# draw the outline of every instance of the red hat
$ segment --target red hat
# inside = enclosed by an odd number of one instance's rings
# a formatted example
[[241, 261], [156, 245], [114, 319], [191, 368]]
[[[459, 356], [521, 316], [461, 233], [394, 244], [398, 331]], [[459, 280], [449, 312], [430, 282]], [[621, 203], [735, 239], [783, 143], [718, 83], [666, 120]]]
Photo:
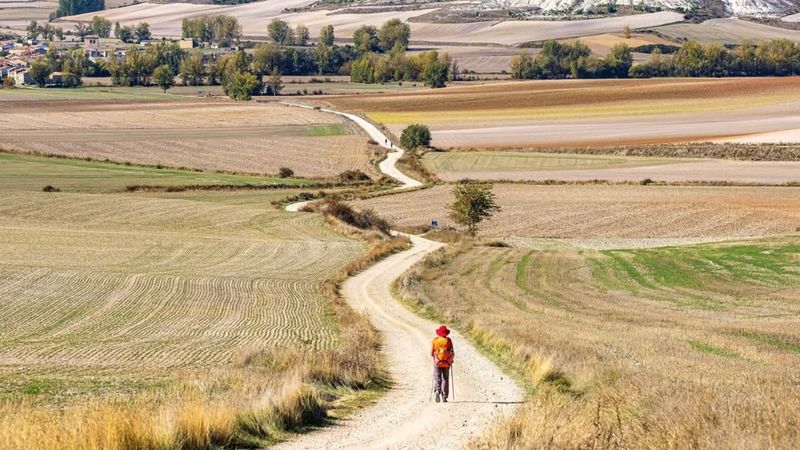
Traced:
[[436, 335], [444, 337], [450, 334], [450, 331], [446, 326], [442, 325], [436, 331]]

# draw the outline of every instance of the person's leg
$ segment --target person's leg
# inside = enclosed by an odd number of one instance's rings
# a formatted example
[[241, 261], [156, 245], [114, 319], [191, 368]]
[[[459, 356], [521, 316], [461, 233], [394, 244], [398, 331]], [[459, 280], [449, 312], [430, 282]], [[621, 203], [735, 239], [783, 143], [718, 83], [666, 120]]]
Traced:
[[440, 397], [442, 393], [441, 388], [442, 388], [441, 384], [442, 382], [440, 368], [434, 365], [433, 374], [433, 388], [434, 394], [436, 398], [436, 402], [440, 402]]
[[440, 374], [441, 380], [441, 390], [444, 401], [446, 401], [449, 396], [449, 374], [450, 368], [448, 367], [446, 368], [441, 368], [441, 376]]

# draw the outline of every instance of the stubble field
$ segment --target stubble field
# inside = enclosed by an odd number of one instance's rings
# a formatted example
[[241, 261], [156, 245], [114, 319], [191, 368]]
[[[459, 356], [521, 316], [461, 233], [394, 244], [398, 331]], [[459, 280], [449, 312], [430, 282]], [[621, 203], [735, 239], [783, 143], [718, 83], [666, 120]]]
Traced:
[[744, 161], [680, 158], [636, 157], [601, 155], [554, 154], [529, 152], [428, 152], [423, 157], [423, 164], [441, 179], [447, 181], [456, 181], [465, 178], [479, 180], [511, 180], [538, 181], [555, 180], [578, 181], [605, 180], [613, 182], [640, 182], [646, 179], [668, 182], [687, 182], [694, 181], [775, 184], [795, 183], [800, 182], [800, 162], [778, 161]]
[[291, 343], [313, 348], [328, 348], [336, 338], [336, 326], [331, 322], [325, 298], [319, 293], [322, 279], [361, 253], [363, 244], [330, 231], [316, 215], [292, 215], [275, 209], [269, 202], [292, 192], [194, 192], [163, 194], [99, 194], [5, 191], [0, 204], [0, 247], [4, 248], [0, 273], [0, 329], [2, 391], [17, 397], [32, 380], [60, 382], [94, 380], [98, 385], [168, 377], [174, 369], [223, 367], [231, 363], [232, 356], [248, 348], [277, 347]]
[[96, 99], [46, 100], [32, 96], [19, 98], [16, 94], [0, 96], [0, 105], [5, 106], [0, 116], [0, 148], [11, 150], [152, 165], [275, 175], [281, 167], [290, 167], [298, 176], [315, 177], [332, 177], [343, 171], [356, 169], [372, 175], [377, 174], [372, 163], [375, 153], [360, 130], [340, 117], [319, 112], [269, 103], [236, 103], [228, 101], [179, 98], [175, 100], [123, 99], [108, 98]]
[[[495, 184], [494, 189], [498, 204], [504, 209], [481, 226], [481, 235], [505, 238], [513, 237], [521, 243], [535, 241], [539, 238], [569, 238], [581, 245], [590, 247], [619, 239], [644, 242], [666, 238], [678, 243], [688, 239], [716, 240], [793, 233], [800, 227], [800, 188], [780, 187], [720, 187], [609, 185], [561, 185], [549, 186], [518, 184]], [[443, 185], [419, 191], [356, 202], [359, 207], [373, 208], [398, 225], [412, 227], [428, 224], [434, 218], [443, 226], [453, 225], [447, 216], [446, 206], [451, 202], [451, 186]]]
[[431, 259], [400, 284], [417, 306], [457, 324], [529, 387], [530, 399], [511, 420], [499, 424], [472, 447], [535, 448], [795, 448], [800, 442], [798, 377], [800, 342], [797, 299], [800, 294], [800, 276], [796, 269], [800, 254], [795, 237], [747, 242], [644, 250], [596, 251], [556, 250], [535, 251], [466, 246]]

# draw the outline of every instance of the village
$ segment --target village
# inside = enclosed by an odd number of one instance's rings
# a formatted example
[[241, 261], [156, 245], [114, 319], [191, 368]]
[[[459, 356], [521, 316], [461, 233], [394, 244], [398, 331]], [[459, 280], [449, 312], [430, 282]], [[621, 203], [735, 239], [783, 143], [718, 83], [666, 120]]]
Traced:
[[106, 75], [103, 63], [110, 55], [123, 60], [127, 53], [133, 49], [142, 52], [157, 42], [176, 43], [180, 49], [192, 49], [197, 45], [193, 39], [183, 39], [172, 41], [161, 39], [154, 41], [143, 39], [134, 43], [111, 37], [101, 37], [96, 34], [85, 34], [87, 35], [65, 36], [63, 40], [46, 40], [9, 36], [0, 36], [0, 48], [0, 84], [4, 87], [29, 87], [39, 85], [43, 87], [64, 87], [65, 74], [59, 70], [52, 71], [47, 75], [45, 84], [35, 82], [32, 68], [37, 61], [48, 59], [52, 61], [62, 59], [74, 50], [82, 50], [88, 64], [80, 69], [85, 76], [102, 76]]

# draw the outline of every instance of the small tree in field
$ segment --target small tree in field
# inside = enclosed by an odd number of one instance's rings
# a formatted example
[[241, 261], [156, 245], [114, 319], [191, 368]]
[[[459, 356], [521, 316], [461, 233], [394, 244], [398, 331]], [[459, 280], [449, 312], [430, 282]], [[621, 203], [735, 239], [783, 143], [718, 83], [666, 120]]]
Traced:
[[280, 178], [288, 178], [294, 176], [294, 172], [292, 169], [285, 167], [281, 167], [278, 174]]
[[430, 145], [431, 139], [431, 134], [429, 129], [427, 126], [420, 124], [411, 124], [402, 131], [400, 139], [400, 145], [407, 150], [413, 150], [419, 147], [426, 147]]
[[171, 69], [168, 65], [161, 65], [154, 70], [153, 74], [153, 78], [156, 84], [162, 89], [164, 93], [170, 88], [174, 85], [174, 74]]
[[494, 213], [501, 210], [500, 206], [495, 203], [495, 196], [492, 190], [492, 185], [486, 184], [479, 184], [473, 183], [468, 180], [462, 180], [453, 188], [452, 193], [454, 197], [454, 202], [448, 207], [449, 211], [449, 217], [458, 224], [467, 227], [468, 232], [473, 236], [476, 234], [479, 222], [491, 217]]
[[630, 39], [632, 34], [632, 31], [630, 27], [626, 25], [626, 26], [623, 27], [622, 33], [624, 38], [626, 39]]

